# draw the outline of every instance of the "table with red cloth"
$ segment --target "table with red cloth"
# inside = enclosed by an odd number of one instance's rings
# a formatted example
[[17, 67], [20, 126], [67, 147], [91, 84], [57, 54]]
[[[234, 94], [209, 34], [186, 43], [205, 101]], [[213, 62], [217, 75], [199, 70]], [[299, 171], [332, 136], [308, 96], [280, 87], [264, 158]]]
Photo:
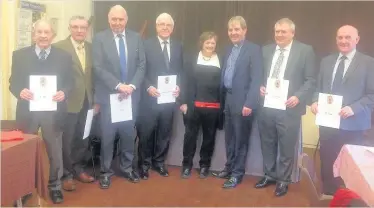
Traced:
[[351, 190], [358, 194], [369, 206], [374, 207], [374, 148], [372, 147], [352, 145], [344, 145], [339, 154], [335, 162], [333, 167], [334, 177], [341, 177], [344, 182], [346, 187]]
[[[43, 141], [36, 135], [20, 134], [21, 140], [19, 137], [7, 139], [7, 137], [14, 137], [11, 132], [1, 132], [1, 205], [11, 205], [18, 199], [30, 193], [34, 193], [35, 188], [39, 197], [46, 199], [48, 195], [48, 190], [47, 186], [48, 180], [48, 160], [46, 160], [46, 153]], [[13, 134], [17, 134], [19, 132], [13, 132]]]

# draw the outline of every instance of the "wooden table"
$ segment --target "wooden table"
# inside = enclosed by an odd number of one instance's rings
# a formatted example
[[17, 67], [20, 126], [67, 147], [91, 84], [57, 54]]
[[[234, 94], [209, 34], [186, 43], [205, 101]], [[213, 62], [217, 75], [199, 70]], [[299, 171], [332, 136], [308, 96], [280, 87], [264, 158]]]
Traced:
[[344, 145], [339, 155], [334, 164], [333, 168], [335, 178], [340, 176], [343, 180], [347, 188], [357, 193], [369, 206], [374, 207], [374, 150], [369, 150], [371, 147], [352, 145]]
[[9, 141], [1, 142], [1, 205], [6, 206], [12, 205], [15, 201], [37, 189], [37, 194], [42, 198], [46, 199], [48, 195], [47, 182], [48, 184], [48, 161], [46, 161], [46, 154], [43, 142], [38, 136], [24, 134], [24, 139], [20, 141]]

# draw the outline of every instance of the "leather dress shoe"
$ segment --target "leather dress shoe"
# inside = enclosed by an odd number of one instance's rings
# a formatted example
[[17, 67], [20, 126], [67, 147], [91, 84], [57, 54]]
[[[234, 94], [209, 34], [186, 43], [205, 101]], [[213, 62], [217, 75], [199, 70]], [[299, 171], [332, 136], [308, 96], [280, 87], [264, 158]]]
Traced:
[[258, 181], [255, 185], [255, 188], [260, 189], [260, 188], [264, 188], [270, 185], [276, 184], [276, 181], [270, 179], [266, 177], [263, 177], [262, 179]]
[[63, 190], [68, 191], [74, 191], [76, 188], [76, 184], [73, 179], [69, 179], [71, 178], [67, 179], [63, 181], [63, 185], [62, 186]]
[[230, 172], [225, 169], [219, 172], [213, 172], [212, 175], [216, 177], [225, 179], [229, 179], [231, 175], [231, 172]]
[[201, 167], [200, 169], [199, 178], [203, 179], [208, 177], [209, 173], [209, 168], [207, 167]]
[[49, 194], [51, 199], [54, 204], [58, 204], [63, 202], [63, 195], [61, 191], [62, 190], [50, 190]]
[[235, 177], [230, 177], [229, 179], [224, 182], [223, 187], [224, 188], [228, 189], [229, 188], [234, 188], [242, 181], [239, 178]]
[[144, 180], [147, 180], [149, 177], [149, 173], [148, 169], [141, 168], [139, 171], [139, 177]]
[[190, 177], [191, 175], [191, 168], [185, 167], [182, 169], [181, 176], [182, 178], [186, 179]]
[[126, 172], [123, 174], [124, 178], [125, 178], [129, 181], [133, 183], [137, 183], [141, 181], [140, 180], [137, 174], [133, 173], [135, 172], [133, 171], [129, 172]]
[[160, 175], [164, 177], [168, 177], [169, 175], [168, 171], [165, 167], [161, 166], [162, 167], [153, 167], [152, 169], [159, 173]]
[[80, 173], [76, 178], [78, 178], [76, 179], [83, 183], [91, 183], [95, 180], [94, 177], [91, 176], [84, 172]]
[[276, 186], [275, 193], [274, 191], [275, 196], [280, 197], [280, 196], [284, 196], [288, 191], [288, 184], [284, 183], [277, 183]]
[[103, 189], [108, 189], [110, 187], [111, 181], [110, 177], [108, 176], [102, 176], [102, 178], [101, 176], [99, 180], [100, 188]]

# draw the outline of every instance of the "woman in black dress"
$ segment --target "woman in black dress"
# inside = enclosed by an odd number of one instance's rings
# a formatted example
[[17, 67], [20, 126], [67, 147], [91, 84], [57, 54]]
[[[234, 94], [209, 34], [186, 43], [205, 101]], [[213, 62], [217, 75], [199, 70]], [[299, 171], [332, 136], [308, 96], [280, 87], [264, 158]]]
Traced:
[[199, 174], [200, 178], [206, 178], [208, 175], [212, 156], [214, 151], [216, 130], [219, 125], [219, 118], [221, 113], [220, 96], [221, 64], [218, 56], [215, 51], [216, 49], [217, 35], [212, 32], [205, 32], [201, 34], [199, 42], [200, 50], [197, 54], [187, 61], [187, 65], [185, 69], [184, 84], [184, 94], [182, 91], [181, 100], [182, 104], [180, 108], [184, 115], [185, 130], [183, 151], [182, 178], [189, 178], [191, 174], [191, 170], [193, 165], [193, 158], [195, 154], [199, 130], [202, 126], [203, 135], [203, 139], [200, 152], [200, 169]]

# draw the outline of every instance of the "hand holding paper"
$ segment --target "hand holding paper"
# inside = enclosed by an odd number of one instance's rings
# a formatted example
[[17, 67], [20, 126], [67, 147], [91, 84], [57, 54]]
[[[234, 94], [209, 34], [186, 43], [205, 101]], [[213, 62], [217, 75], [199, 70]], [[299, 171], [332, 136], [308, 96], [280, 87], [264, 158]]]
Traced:
[[342, 104], [343, 97], [342, 96], [326, 94], [324, 93], [319, 93], [318, 106], [318, 111], [316, 115], [316, 125], [328, 127], [333, 128], [337, 128], [337, 130], [340, 126], [340, 121], [341, 117], [340, 115]]
[[20, 93], [20, 97], [24, 100], [31, 101], [29, 100], [33, 100], [34, 95], [33, 94], [29, 89], [24, 88]]
[[341, 117], [345, 119], [354, 115], [354, 113], [351, 107], [347, 106], [343, 107], [345, 108], [342, 108], [339, 114]]
[[179, 88], [176, 84], [177, 76], [176, 75], [172, 75], [168, 76], [158, 76], [158, 84], [157, 89], [161, 96], [157, 97], [157, 102], [158, 104], [171, 103], [175, 103], [176, 99], [176, 96], [174, 95], [179, 95]]
[[30, 111], [56, 111], [57, 109], [57, 102], [55, 101], [62, 101], [65, 97], [64, 93], [61, 91], [57, 92], [57, 77], [52, 75], [38, 76], [40, 75], [31, 75], [30, 78], [30, 90], [33, 94], [33, 98], [30, 102]]
[[53, 95], [53, 101], [60, 102], [64, 100], [65, 98], [65, 93], [62, 91], [58, 91], [54, 97]]
[[[286, 110], [287, 97], [288, 95], [289, 81], [287, 80], [283, 80], [271, 78], [268, 78], [266, 90], [264, 102], [264, 107], [282, 110]], [[295, 99], [293, 99], [291, 104], [294, 104]]]

